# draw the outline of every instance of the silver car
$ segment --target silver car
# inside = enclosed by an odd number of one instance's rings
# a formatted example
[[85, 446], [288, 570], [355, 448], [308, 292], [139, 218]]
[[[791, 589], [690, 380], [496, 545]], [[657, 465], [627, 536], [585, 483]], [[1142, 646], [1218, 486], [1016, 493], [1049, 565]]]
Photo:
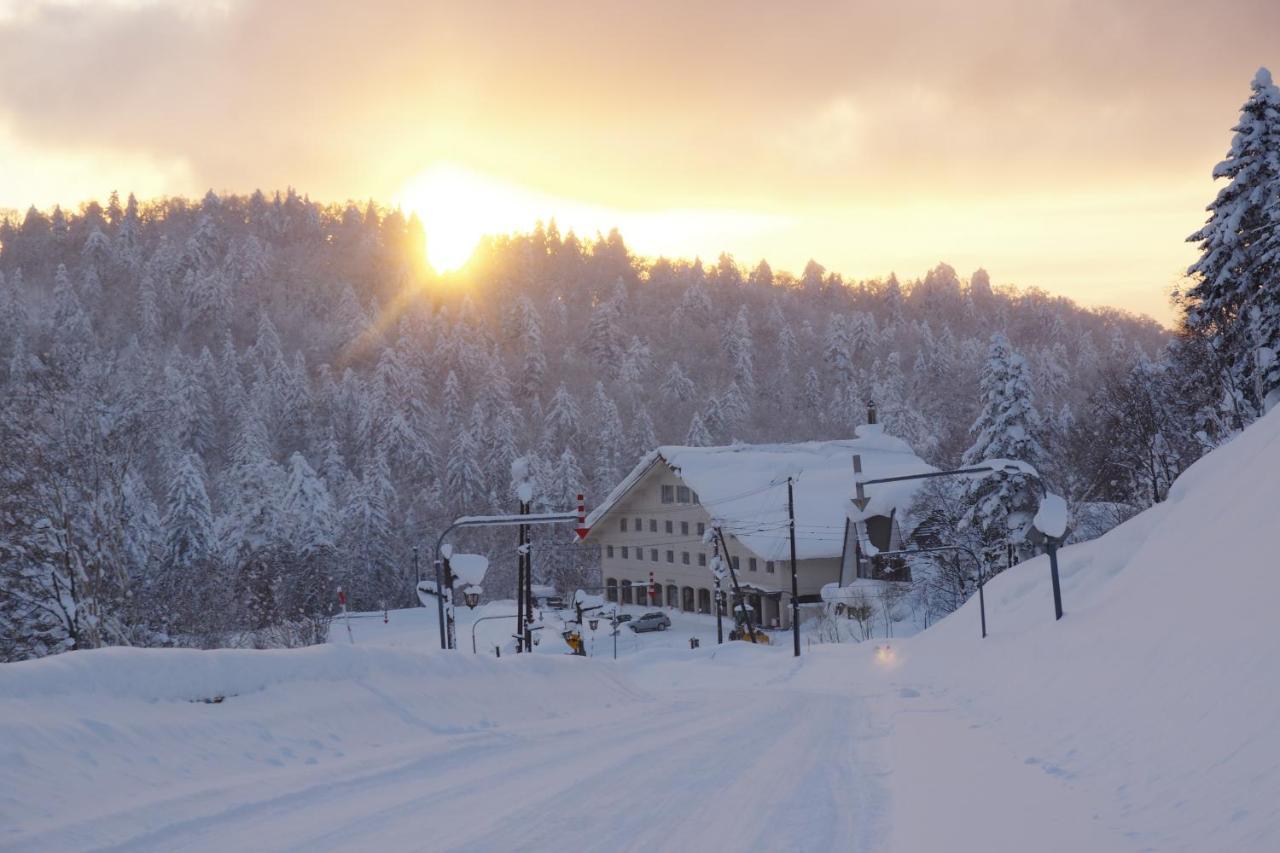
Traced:
[[632, 631], [637, 633], [666, 630], [672, 623], [668, 616], [664, 612], [655, 611], [644, 614], [628, 623]]

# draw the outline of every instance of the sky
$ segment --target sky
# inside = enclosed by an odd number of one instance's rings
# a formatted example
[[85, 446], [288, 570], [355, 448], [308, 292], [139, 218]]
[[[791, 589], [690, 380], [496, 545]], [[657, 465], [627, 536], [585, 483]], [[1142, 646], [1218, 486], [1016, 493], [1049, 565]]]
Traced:
[[966, 275], [981, 266], [999, 283], [1040, 287], [1090, 305], [1112, 305], [1170, 321], [1168, 293], [1195, 252], [1183, 239], [1199, 226], [1215, 191], [1210, 170], [1226, 152], [1236, 117], [1258, 65], [1280, 66], [1280, 4], [1273, 1], [901, 0], [885, 2], [631, 2], [548, 0], [544, 3], [290, 0], [0, 0], [0, 208], [19, 210], [133, 191], [140, 197], [294, 187], [322, 202], [373, 198], [420, 212], [437, 266], [461, 264], [479, 232], [525, 230], [541, 217], [589, 234], [616, 226], [639, 254], [713, 258], [725, 250], [750, 267], [764, 256], [775, 269], [800, 270], [810, 258], [850, 278], [915, 277], [944, 260]]

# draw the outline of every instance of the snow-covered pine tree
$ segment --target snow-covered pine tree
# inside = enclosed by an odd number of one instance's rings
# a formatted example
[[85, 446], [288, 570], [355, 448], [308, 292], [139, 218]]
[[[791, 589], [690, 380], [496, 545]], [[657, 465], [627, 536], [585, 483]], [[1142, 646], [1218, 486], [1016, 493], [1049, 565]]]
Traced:
[[748, 398], [755, 393], [755, 377], [752, 354], [754, 349], [747, 305], [743, 305], [726, 331], [722, 344], [728, 356], [729, 364], [733, 381]]
[[1206, 337], [1221, 360], [1223, 392], [1237, 429], [1243, 426], [1267, 397], [1272, 405], [1280, 395], [1280, 367], [1274, 360], [1280, 349], [1280, 205], [1280, 92], [1267, 69], [1260, 67], [1251, 84], [1252, 93], [1243, 106], [1227, 158], [1214, 167], [1214, 178], [1228, 181], [1208, 208], [1211, 214], [1206, 224], [1187, 239], [1200, 245], [1200, 257], [1187, 271], [1197, 282], [1183, 296], [1187, 327], [1195, 334]]
[[470, 424], [464, 423], [456, 427], [445, 464], [445, 477], [442, 500], [456, 515], [468, 511], [481, 509], [487, 492], [486, 479], [479, 463], [479, 445]]
[[543, 446], [550, 449], [572, 447], [579, 439], [581, 417], [577, 403], [563, 383], [556, 390], [544, 418]]
[[678, 362], [673, 360], [660, 386], [660, 392], [665, 403], [672, 403], [685, 402], [692, 399], [696, 391], [694, 384], [685, 373]]
[[714, 445], [714, 440], [707, 428], [700, 414], [695, 412], [692, 418], [688, 432], [685, 438], [685, 445], [695, 447], [705, 447]]
[[212, 556], [214, 544], [212, 509], [205, 482], [203, 466], [197, 454], [190, 450], [178, 452], [167, 490], [167, 509], [163, 523], [166, 537], [166, 559], [169, 568], [183, 574]]
[[[986, 460], [1007, 459], [1028, 463], [1041, 473], [1047, 471], [1046, 454], [1038, 439], [1041, 421], [1035, 406], [1030, 368], [1025, 359], [1014, 350], [1003, 333], [995, 333], [991, 339], [987, 362], [980, 380], [981, 412], [971, 428], [976, 440], [963, 455], [963, 464], [973, 465]], [[990, 548], [1011, 540], [1016, 546], [1022, 542], [1039, 500], [1041, 484], [1031, 475], [997, 472], [973, 481], [968, 488], [971, 507], [965, 519], [967, 525], [981, 532], [983, 545]]]
[[628, 468], [640, 460], [644, 455], [658, 446], [658, 442], [651, 417], [646, 406], [640, 405], [635, 408], [631, 423], [631, 431], [629, 441], [629, 458], [625, 460], [624, 468]]
[[295, 452], [290, 456], [282, 502], [282, 509], [285, 521], [291, 532], [290, 538], [297, 552], [305, 558], [334, 546], [337, 528], [335, 509], [331, 495], [324, 483], [302, 454]]

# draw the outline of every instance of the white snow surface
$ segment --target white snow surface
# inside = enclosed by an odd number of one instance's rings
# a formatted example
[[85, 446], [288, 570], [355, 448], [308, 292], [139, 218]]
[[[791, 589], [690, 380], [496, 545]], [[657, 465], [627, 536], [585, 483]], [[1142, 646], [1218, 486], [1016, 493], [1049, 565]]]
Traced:
[[1064, 498], [1058, 495], [1050, 493], [1044, 496], [1033, 520], [1034, 527], [1049, 537], [1061, 539], [1067, 532], [1069, 517], [1068, 505]]
[[[667, 633], [624, 636], [626, 653], [611, 661], [607, 624], [591, 639], [596, 658], [563, 657], [552, 629], [535, 655], [471, 655], [467, 623], [459, 628], [464, 653], [438, 653], [432, 608], [354, 620], [356, 644], [276, 652], [106, 649], [0, 666], [0, 850], [621, 850], [1082, 851], [1274, 851], [1280, 848], [1280, 635], [1271, 625], [1280, 582], [1270, 535], [1280, 495], [1280, 411], [1272, 413], [1180, 477], [1168, 500], [1097, 540], [1060, 551], [1066, 617], [1054, 622], [1046, 558], [1027, 560], [986, 585], [989, 638], [980, 639], [976, 601], [912, 639], [809, 647], [797, 661], [781, 634], [773, 647], [713, 643], [714, 623], [684, 614]], [[496, 620], [477, 624], [492, 641], [511, 627]], [[687, 648], [690, 630], [701, 633], [702, 649]]]
[[[778, 444], [738, 445], [708, 447], [662, 446], [650, 452], [587, 518], [587, 527], [591, 527], [656, 464], [668, 464], [697, 495], [712, 519], [723, 519], [725, 530], [759, 557], [771, 561], [789, 555], [787, 477], [793, 476], [798, 559], [839, 557], [843, 550], [846, 515], [854, 489], [852, 456], [860, 454], [864, 478], [890, 477], [936, 470], [918, 457], [903, 440], [863, 426], [855, 439]], [[865, 515], [887, 515], [895, 508], [906, 508], [920, 483], [911, 481], [873, 486], [866, 490], [871, 501]]]
[[483, 555], [458, 553], [451, 556], [449, 563], [451, 570], [460, 583], [476, 586], [481, 585], [489, 565], [488, 558]]

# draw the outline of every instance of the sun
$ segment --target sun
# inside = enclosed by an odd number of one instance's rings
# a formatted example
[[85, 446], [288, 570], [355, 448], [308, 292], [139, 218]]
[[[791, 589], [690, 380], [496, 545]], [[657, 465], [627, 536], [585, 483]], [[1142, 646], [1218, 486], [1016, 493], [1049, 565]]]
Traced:
[[406, 182], [397, 201], [401, 207], [417, 214], [424, 227], [428, 260], [437, 271], [457, 270], [466, 264], [483, 236], [529, 229], [538, 218], [548, 216], [547, 204], [537, 194], [480, 174], [452, 163], [437, 163]]

